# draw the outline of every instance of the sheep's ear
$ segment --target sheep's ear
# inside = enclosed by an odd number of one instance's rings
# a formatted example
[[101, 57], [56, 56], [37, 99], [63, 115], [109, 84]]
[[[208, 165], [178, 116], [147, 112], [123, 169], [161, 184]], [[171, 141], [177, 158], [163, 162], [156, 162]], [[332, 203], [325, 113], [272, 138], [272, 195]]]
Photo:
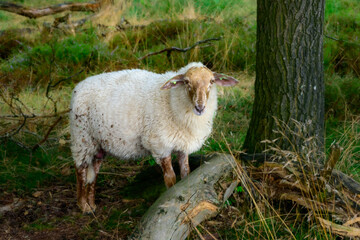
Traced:
[[224, 75], [226, 74], [221, 74], [213, 72], [214, 77], [214, 81], [217, 85], [224, 86], [233, 86], [237, 84], [238, 82], [239, 81], [230, 76]]
[[181, 75], [178, 75], [172, 78], [163, 84], [161, 88], [160, 89], [162, 90], [174, 88], [184, 84], [185, 82], [185, 75], [183, 74], [179, 74]]

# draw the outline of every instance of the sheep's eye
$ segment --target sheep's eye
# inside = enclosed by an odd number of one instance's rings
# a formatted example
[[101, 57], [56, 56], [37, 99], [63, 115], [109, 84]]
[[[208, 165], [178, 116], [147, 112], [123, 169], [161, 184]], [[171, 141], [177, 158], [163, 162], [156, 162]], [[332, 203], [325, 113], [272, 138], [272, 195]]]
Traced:
[[189, 84], [189, 80], [186, 80], [185, 78], [184, 83], [185, 84]]
[[213, 79], [211, 81], [210, 79], [210, 84], [212, 84], [216, 81]]

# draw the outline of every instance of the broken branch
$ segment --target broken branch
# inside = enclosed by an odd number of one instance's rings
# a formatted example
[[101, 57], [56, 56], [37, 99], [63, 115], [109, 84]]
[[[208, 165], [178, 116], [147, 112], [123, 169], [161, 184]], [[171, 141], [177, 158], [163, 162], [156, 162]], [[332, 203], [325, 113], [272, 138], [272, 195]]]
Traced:
[[192, 49], [201, 44], [207, 43], [213, 41], [218, 41], [222, 39], [223, 38], [219, 37], [217, 38], [213, 38], [202, 40], [197, 42], [193, 45], [185, 48], [181, 48], [175, 47], [166, 48], [162, 50], [155, 52], [153, 52], [149, 53], [142, 57], [138, 58], [139, 62], [140, 61], [151, 56], [160, 54], [164, 52], [167, 52], [168, 57], [173, 51], [182, 52], [186, 52]]
[[327, 181], [328, 181], [335, 166], [335, 165], [339, 159], [340, 158], [341, 150], [340, 146], [336, 143], [333, 143], [330, 148], [331, 148], [331, 152], [329, 156], [329, 157], [325, 163], [324, 168], [321, 174], [322, 177]]

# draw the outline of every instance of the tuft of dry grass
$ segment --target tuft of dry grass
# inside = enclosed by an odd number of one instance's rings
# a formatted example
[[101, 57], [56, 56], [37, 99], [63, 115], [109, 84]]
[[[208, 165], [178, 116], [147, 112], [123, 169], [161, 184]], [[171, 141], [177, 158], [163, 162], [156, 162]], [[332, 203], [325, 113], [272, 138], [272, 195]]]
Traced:
[[[341, 187], [337, 181], [331, 180], [327, 181], [322, 178], [322, 169], [313, 158], [317, 154], [307, 154], [318, 151], [317, 144], [310, 144], [311, 138], [306, 136], [306, 126], [298, 122], [296, 130], [289, 131], [284, 123], [278, 122], [281, 126], [279, 132], [284, 135], [290, 133], [304, 138], [305, 145], [301, 148], [295, 147], [290, 150], [283, 150], [276, 145], [276, 141], [267, 141], [269, 150], [278, 158], [273, 162], [267, 162], [254, 166], [250, 163], [239, 162], [235, 168], [239, 183], [237, 190], [231, 198], [229, 203], [223, 207], [222, 211], [216, 218], [204, 223], [206, 230], [214, 235], [222, 232], [221, 236], [230, 239], [337, 239], [337, 235], [354, 236], [359, 232], [359, 225], [355, 224], [357, 215], [356, 206], [351, 202], [359, 201], [359, 197], [355, 195], [345, 187]], [[344, 124], [344, 130], [338, 141], [342, 147], [342, 154], [335, 169], [342, 169], [355, 179], [359, 180], [358, 162], [360, 150], [359, 145], [359, 118], [354, 118], [349, 122]], [[228, 150], [231, 154], [236, 153], [228, 137], [222, 136]], [[335, 222], [333, 229], [329, 226]], [[348, 228], [350, 222], [353, 228]], [[299, 148], [305, 151], [298, 152]]]
[[98, 12], [92, 20], [92, 24], [100, 24], [112, 27], [114, 27], [117, 25], [122, 23], [123, 16], [125, 11], [131, 6], [131, 1], [127, 0], [115, 0], [113, 5], [108, 5], [102, 8], [99, 13]]
[[360, 181], [360, 116], [352, 116], [350, 119], [343, 122], [342, 126], [337, 129], [333, 130], [337, 132], [338, 137], [333, 140], [338, 141], [342, 148], [340, 160], [335, 167], [352, 177], [358, 181]]

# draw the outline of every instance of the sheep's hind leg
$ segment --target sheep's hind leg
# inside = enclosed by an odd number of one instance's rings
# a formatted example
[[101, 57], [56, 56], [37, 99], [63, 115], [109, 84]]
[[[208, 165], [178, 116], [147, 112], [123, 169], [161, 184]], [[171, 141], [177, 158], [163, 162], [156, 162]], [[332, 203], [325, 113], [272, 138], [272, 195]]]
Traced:
[[87, 214], [94, 212], [96, 208], [95, 201], [95, 186], [98, 173], [100, 169], [101, 163], [106, 154], [101, 148], [93, 157], [89, 164], [85, 162], [79, 166], [74, 165], [76, 169], [77, 187], [77, 202], [82, 212]]
[[90, 206], [92, 211], [95, 211], [96, 207], [95, 202], [95, 186], [97, 178], [100, 168], [102, 162], [102, 158], [100, 159], [96, 159], [96, 157], [93, 161], [93, 167], [95, 176], [92, 182], [87, 184], [87, 202], [89, 206]]
[[161, 167], [163, 171], [165, 184], [167, 188], [169, 188], [173, 186], [176, 182], [176, 176], [173, 169], [171, 159], [171, 154], [170, 156], [160, 159]]
[[87, 203], [86, 182], [87, 164], [83, 164], [79, 166], [80, 167], [75, 166], [76, 171], [77, 185], [77, 203], [80, 208], [83, 212], [86, 212], [88, 209], [89, 208]]
[[188, 161], [188, 154], [187, 154], [183, 152], [178, 152], [177, 156], [179, 164], [180, 169], [181, 179], [182, 179], [188, 175], [189, 175], [190, 171], [190, 169]]

